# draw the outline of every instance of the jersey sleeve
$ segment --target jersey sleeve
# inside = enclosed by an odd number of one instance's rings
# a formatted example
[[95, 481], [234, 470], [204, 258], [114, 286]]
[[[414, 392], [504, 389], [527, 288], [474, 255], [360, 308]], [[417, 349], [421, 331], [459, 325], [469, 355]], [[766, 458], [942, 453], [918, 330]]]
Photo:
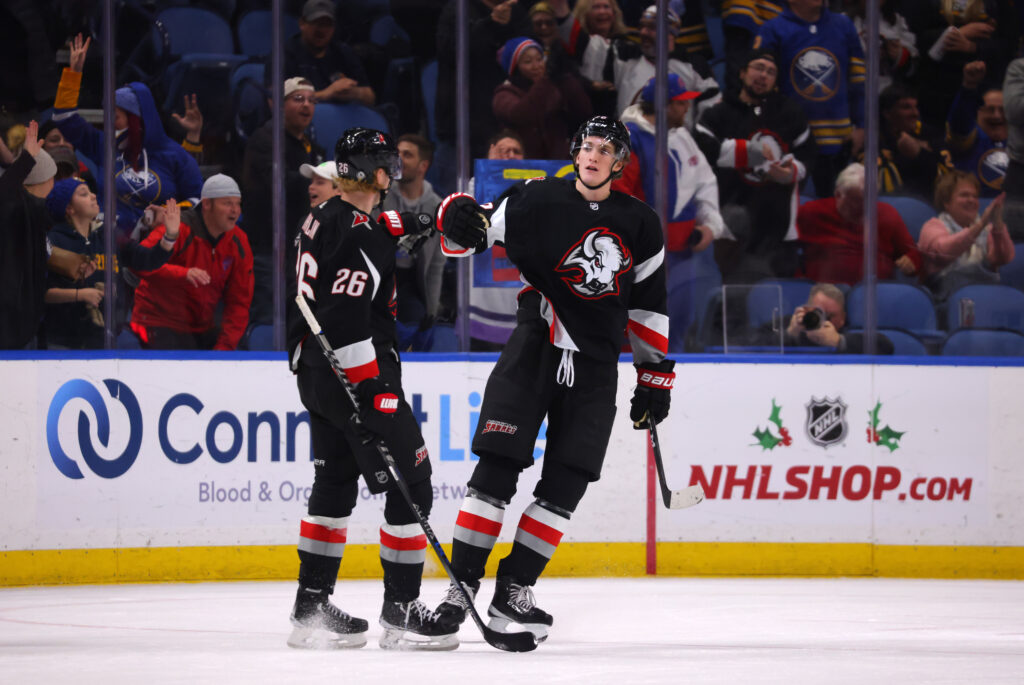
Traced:
[[628, 315], [627, 334], [634, 356], [634, 363], [659, 362], [663, 360], [668, 350], [669, 322], [667, 311], [666, 276], [664, 263], [665, 252], [660, 220], [652, 210], [638, 201], [642, 223], [635, 250], [635, 277], [628, 304]]

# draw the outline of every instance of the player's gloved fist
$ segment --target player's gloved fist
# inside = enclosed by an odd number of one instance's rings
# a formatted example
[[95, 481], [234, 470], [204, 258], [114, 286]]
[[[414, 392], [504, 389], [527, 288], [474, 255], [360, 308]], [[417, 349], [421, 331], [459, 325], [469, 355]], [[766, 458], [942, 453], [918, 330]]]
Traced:
[[360, 404], [359, 417], [365, 429], [377, 435], [388, 435], [393, 431], [394, 418], [399, 406], [399, 398], [391, 389], [385, 381], [378, 376], [365, 379], [356, 386], [356, 394]]
[[648, 421], [652, 419], [656, 425], [668, 416], [670, 404], [670, 391], [674, 384], [675, 376], [673, 370], [675, 362], [671, 360], [664, 360], [658, 363], [648, 362], [637, 365], [637, 383], [631, 403], [630, 416], [635, 429], [642, 430], [648, 427]]
[[381, 213], [378, 217], [377, 221], [386, 228], [393, 237], [398, 238], [405, 236], [419, 235], [430, 231], [433, 226], [433, 218], [429, 213], [398, 212], [394, 210], [390, 210]]
[[447, 197], [439, 206], [437, 217], [437, 226], [439, 231], [444, 234], [446, 241], [479, 252], [486, 248], [487, 242], [487, 230], [489, 223], [480, 206], [471, 196], [461, 193], [456, 193]]

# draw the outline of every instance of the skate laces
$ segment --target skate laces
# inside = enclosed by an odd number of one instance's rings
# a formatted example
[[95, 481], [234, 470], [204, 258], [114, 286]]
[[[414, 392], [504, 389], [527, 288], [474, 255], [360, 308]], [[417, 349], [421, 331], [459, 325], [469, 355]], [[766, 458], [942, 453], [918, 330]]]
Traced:
[[517, 609], [523, 613], [527, 613], [534, 609], [536, 605], [536, 601], [532, 590], [529, 586], [514, 584], [509, 585], [510, 594], [508, 602]]
[[[453, 582], [447, 590], [444, 599], [442, 603], [453, 605], [458, 607], [464, 611], [468, 610], [468, 604], [464, 595]], [[462, 585], [470, 599], [474, 596], [473, 590], [465, 585]]]
[[405, 607], [406, 619], [406, 623], [409, 624], [409, 618], [414, 615], [418, 618], [421, 624], [435, 623], [439, 620], [440, 616], [435, 612], [426, 606], [420, 599], [409, 601]]

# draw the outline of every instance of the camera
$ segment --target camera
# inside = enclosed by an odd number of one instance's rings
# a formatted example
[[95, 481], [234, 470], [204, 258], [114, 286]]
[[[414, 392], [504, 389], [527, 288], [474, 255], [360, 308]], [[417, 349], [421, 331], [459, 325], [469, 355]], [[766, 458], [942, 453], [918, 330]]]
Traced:
[[828, 319], [822, 308], [814, 308], [805, 312], [803, 316], [802, 323], [805, 330], [816, 330]]

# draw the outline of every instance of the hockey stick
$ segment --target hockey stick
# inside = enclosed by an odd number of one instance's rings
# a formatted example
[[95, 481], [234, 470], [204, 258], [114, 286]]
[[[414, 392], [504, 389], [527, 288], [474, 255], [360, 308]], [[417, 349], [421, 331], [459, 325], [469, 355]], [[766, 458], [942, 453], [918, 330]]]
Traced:
[[[464, 587], [457, 579], [446, 555], [430, 525], [414, 503], [407, 483], [398, 468], [394, 458], [382, 440], [375, 438], [375, 446], [407, 504], [411, 509], [438, 559], [451, 581], [460, 592], [474, 621], [482, 633], [487, 643], [499, 649], [512, 652], [523, 652], [535, 649], [538, 643], [533, 634], [529, 631], [505, 633], [494, 630], [485, 625], [475, 607], [473, 600]], [[356, 410], [351, 418], [358, 430], [362, 426], [358, 414], [359, 403], [352, 385], [304, 297], [301, 293], [296, 296], [296, 302], [310, 329], [319, 344], [335, 375], [341, 383], [346, 394]]]
[[659, 482], [664, 504], [668, 509], [681, 509], [690, 507], [700, 503], [704, 500], [705, 494], [700, 484], [689, 486], [680, 490], [672, 491], [667, 485], [659, 441], [654, 422], [648, 415], [647, 420], [651, 445], [653, 451]]

